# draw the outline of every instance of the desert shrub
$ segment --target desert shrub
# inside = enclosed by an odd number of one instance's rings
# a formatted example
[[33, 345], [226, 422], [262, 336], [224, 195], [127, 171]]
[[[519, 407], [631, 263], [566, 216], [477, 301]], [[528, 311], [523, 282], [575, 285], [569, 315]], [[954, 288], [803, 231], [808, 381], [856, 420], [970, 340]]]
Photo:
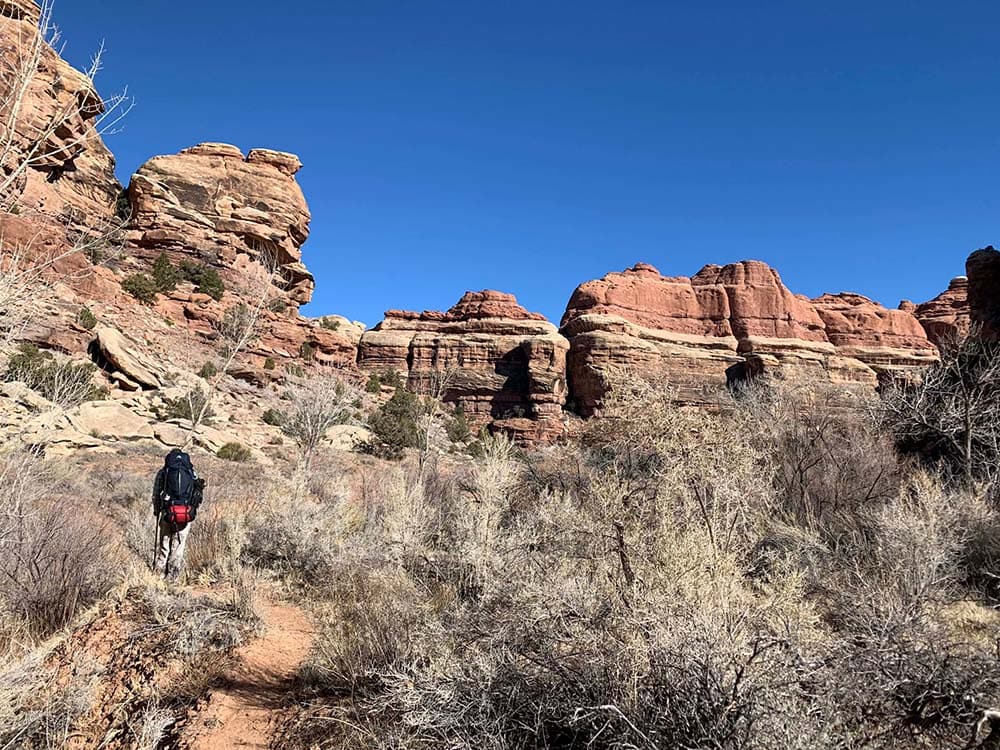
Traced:
[[1000, 469], [1000, 343], [983, 340], [974, 329], [966, 338], [942, 344], [940, 361], [928, 368], [917, 382], [899, 380], [885, 387], [878, 415], [901, 451], [916, 456], [970, 487], [977, 481], [996, 482]]
[[411, 579], [402, 574], [361, 569], [346, 571], [322, 591], [324, 603], [321, 613], [320, 626], [311, 657], [304, 670], [308, 683], [330, 693], [345, 693], [357, 696], [382, 683], [385, 675], [404, 668], [415, 655], [413, 634], [423, 621], [424, 601]]
[[204, 266], [199, 269], [197, 281], [197, 291], [207, 295], [217, 301], [221, 300], [225, 292], [225, 286], [216, 269], [209, 266]]
[[273, 357], [267, 357], [264, 362], [263, 369], [268, 371], [272, 371], [276, 369], [276, 365], [275, 361]]
[[97, 324], [97, 319], [91, 310], [87, 307], [82, 307], [78, 313], [77, 318], [77, 323], [86, 330], [93, 330]]
[[395, 389], [401, 388], [405, 385], [399, 372], [399, 371], [393, 368], [389, 368], [384, 370], [380, 378], [382, 385]]
[[376, 372], [371, 372], [366, 383], [365, 389], [367, 393], [377, 394], [381, 392], [382, 383], [380, 377]]
[[173, 398], [165, 398], [162, 406], [157, 409], [158, 418], [162, 420], [179, 419], [194, 422], [200, 418], [206, 422], [214, 416], [214, 412], [208, 404], [208, 395], [202, 388], [196, 388], [183, 395]]
[[320, 321], [320, 326], [328, 330], [335, 331], [339, 330], [341, 325], [341, 321], [336, 319], [327, 317], [323, 317]]
[[286, 422], [286, 415], [280, 409], [269, 408], [263, 414], [262, 419], [264, 423], [273, 426], [281, 427]]
[[59, 481], [58, 467], [45, 463], [35, 454], [13, 452], [0, 457], [0, 502], [6, 511], [0, 521], [0, 605], [6, 617], [22, 623], [33, 638], [43, 638], [68, 625], [80, 610], [93, 604], [110, 588], [117, 565], [112, 561], [112, 540], [108, 532], [108, 520], [74, 506], [58, 495]]
[[336, 548], [331, 543], [337, 537], [332, 528], [329, 508], [308, 500], [282, 498], [256, 512], [248, 521], [246, 539], [241, 552], [243, 563], [250, 567], [274, 571], [290, 584], [309, 587], [319, 585], [329, 580], [335, 565]]
[[234, 442], [230, 442], [219, 448], [216, 455], [220, 458], [224, 460], [241, 463], [249, 461], [252, 456], [250, 449], [240, 443]]
[[161, 252], [157, 257], [153, 267], [152, 277], [157, 291], [161, 293], [168, 293], [174, 291], [178, 282], [181, 278], [181, 274], [172, 264], [169, 258], [165, 252]]
[[278, 313], [284, 313], [288, 308], [288, 304], [286, 300], [280, 298], [276, 298], [268, 303], [268, 309], [273, 312]]
[[205, 379], [209, 379], [216, 376], [219, 372], [217, 367], [214, 362], [209, 361], [204, 363], [199, 372], [199, 377]]
[[299, 351], [299, 356], [303, 361], [310, 362], [314, 359], [315, 352], [315, 348], [313, 344], [307, 341], [301, 344]]
[[156, 301], [156, 297], [158, 289], [155, 280], [147, 274], [143, 273], [138, 273], [125, 277], [121, 283], [123, 289], [135, 298], [146, 304], [152, 304]]
[[421, 417], [423, 413], [423, 406], [418, 395], [398, 387], [391, 399], [377, 409], [371, 416], [368, 423], [376, 439], [373, 450], [390, 458], [399, 458], [405, 449], [421, 447], [422, 435]]
[[281, 426], [284, 433], [295, 440], [301, 451], [302, 469], [308, 472], [312, 457], [332, 426], [349, 423], [355, 417], [357, 394], [353, 387], [341, 377], [332, 374], [292, 384], [285, 394], [289, 405], [284, 414], [284, 421]]
[[101, 399], [106, 395], [106, 391], [95, 385], [93, 379], [97, 367], [90, 363], [74, 363], [68, 359], [58, 358], [50, 352], [44, 352], [31, 344], [21, 344], [16, 354], [9, 357], [5, 380], [22, 382], [57, 406], [64, 408], [78, 405], [84, 402]]
[[466, 443], [471, 439], [472, 435], [463, 407], [460, 404], [455, 410], [453, 414], [446, 424], [446, 430], [449, 440], [453, 443]]

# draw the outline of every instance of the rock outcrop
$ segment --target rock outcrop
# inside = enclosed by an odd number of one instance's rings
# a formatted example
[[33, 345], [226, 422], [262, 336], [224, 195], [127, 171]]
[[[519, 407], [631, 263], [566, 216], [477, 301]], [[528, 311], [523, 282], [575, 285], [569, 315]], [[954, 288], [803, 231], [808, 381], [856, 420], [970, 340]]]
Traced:
[[983, 335], [992, 339], [1000, 339], [1000, 252], [990, 246], [972, 253], [968, 259], [966, 266], [968, 278], [968, 298], [971, 321], [980, 327]]
[[725, 384], [766, 373], [784, 379], [816, 379], [875, 387], [881, 375], [922, 366], [936, 359], [936, 351], [916, 319], [904, 310], [889, 310], [858, 294], [825, 295], [815, 300], [788, 291], [775, 270], [758, 261], [746, 261], [725, 266], [708, 265], [693, 277], [665, 277], [647, 263], [579, 286], [570, 299], [560, 330], [569, 339], [568, 376], [571, 395], [582, 415], [592, 414], [606, 389], [609, 373], [618, 367], [663, 376], [676, 386], [683, 403], [709, 404]]
[[562, 412], [566, 397], [565, 366], [568, 343], [543, 316], [526, 311], [511, 295], [493, 291], [469, 292], [448, 312], [424, 312], [388, 311], [383, 321], [360, 337], [359, 367], [376, 372], [393, 369], [405, 376], [411, 389], [427, 394], [442, 389], [444, 401], [460, 404], [473, 428], [485, 426], [510, 431], [527, 440], [551, 439], [562, 433]]
[[5, 73], [0, 80], [0, 101], [13, 101], [10, 93], [28, 81], [23, 98], [15, 108], [14, 128], [7, 148], [7, 133], [0, 135], [4, 143], [0, 180], [7, 188], [0, 191], [0, 203], [22, 213], [39, 212], [51, 217], [58, 217], [68, 229], [103, 232], [112, 219], [121, 187], [114, 174], [114, 158], [101, 139], [97, 126], [106, 106], [88, 77], [65, 62], [42, 38], [39, 29], [39, 6], [32, 0], [1, 0], [0, 5], [0, 63]]
[[965, 275], [953, 278], [946, 290], [933, 299], [913, 307], [912, 311], [924, 329], [929, 339], [937, 345], [966, 336], [970, 329], [970, 319], [968, 297], [968, 279]]
[[155, 157], [142, 166], [132, 178], [128, 192], [133, 216], [127, 240], [134, 255], [151, 262], [163, 251], [176, 263], [186, 261], [215, 267], [228, 287], [240, 288], [251, 265], [276, 266], [276, 295], [294, 307], [309, 301], [314, 287], [313, 276], [302, 263], [301, 247], [309, 235], [310, 214], [302, 192], [294, 177], [302, 165], [295, 155], [260, 149], [252, 150], [247, 157], [236, 146], [207, 143], [188, 148], [176, 155]]

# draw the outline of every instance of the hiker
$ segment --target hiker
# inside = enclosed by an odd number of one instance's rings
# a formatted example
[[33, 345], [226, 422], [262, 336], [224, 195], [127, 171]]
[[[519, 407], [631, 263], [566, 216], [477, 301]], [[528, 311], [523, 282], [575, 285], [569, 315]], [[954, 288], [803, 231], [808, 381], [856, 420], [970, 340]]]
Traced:
[[196, 476], [189, 454], [175, 447], [166, 456], [163, 467], [159, 470], [155, 478], [152, 498], [154, 514], [157, 520], [157, 530], [153, 569], [157, 573], [163, 573], [168, 581], [177, 581], [182, 567], [187, 537], [201, 502], [205, 481]]

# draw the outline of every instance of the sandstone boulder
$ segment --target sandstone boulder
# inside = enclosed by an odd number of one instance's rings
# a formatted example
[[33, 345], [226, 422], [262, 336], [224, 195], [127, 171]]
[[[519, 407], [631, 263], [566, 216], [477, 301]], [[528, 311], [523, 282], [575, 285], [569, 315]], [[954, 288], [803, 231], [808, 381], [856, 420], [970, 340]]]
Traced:
[[69, 421], [78, 432], [92, 437], [128, 441], [133, 441], [154, 438], [154, 431], [148, 420], [137, 415], [123, 405], [115, 401], [85, 403], [68, 414]]
[[236, 146], [210, 143], [189, 148], [175, 155], [155, 157], [142, 166], [133, 177], [128, 191], [133, 214], [128, 240], [136, 255], [151, 261], [162, 251], [176, 262], [206, 263], [216, 267], [227, 286], [237, 290], [244, 284], [248, 264], [276, 265], [278, 272], [274, 296], [294, 306], [310, 301], [314, 285], [313, 277], [302, 263], [301, 248], [308, 236], [310, 216], [306, 201], [294, 177], [301, 164], [295, 155], [256, 149], [246, 158]]
[[568, 344], [551, 323], [521, 307], [512, 295], [493, 291], [469, 292], [448, 312], [422, 312], [388, 311], [383, 321], [360, 337], [359, 367], [377, 372], [393, 368], [407, 378], [409, 386], [422, 394], [442, 390], [445, 401], [460, 404], [474, 429], [510, 418], [531, 418], [537, 425], [537, 431], [551, 438], [562, 432], [561, 415], [566, 398], [565, 359]]
[[116, 329], [103, 325], [95, 330], [96, 338], [94, 342], [100, 363], [106, 368], [113, 377], [116, 372], [123, 374], [129, 380], [144, 388], [156, 389], [162, 386], [162, 371], [157, 364], [144, 354], [139, 346], [128, 339]]

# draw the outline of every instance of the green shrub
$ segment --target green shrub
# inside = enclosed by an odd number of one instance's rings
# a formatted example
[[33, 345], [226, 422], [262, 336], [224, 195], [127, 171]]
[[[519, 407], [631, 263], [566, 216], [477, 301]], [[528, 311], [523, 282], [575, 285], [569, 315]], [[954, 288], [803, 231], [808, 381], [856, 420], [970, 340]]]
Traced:
[[201, 378], [207, 379], [217, 376], [219, 371], [214, 362], [209, 361], [204, 364], [198, 373]]
[[452, 443], [465, 443], [469, 441], [472, 435], [463, 407], [460, 404], [455, 410], [454, 414], [450, 420], [446, 423], [446, 432]]
[[315, 353], [315, 347], [308, 341], [301, 344], [299, 352], [300, 356], [304, 361], [309, 362], [313, 361]]
[[128, 276], [121, 283], [123, 289], [128, 293], [145, 304], [152, 304], [155, 302], [158, 289], [155, 280], [147, 274], [143, 273], [139, 273]]
[[155, 283], [157, 291], [163, 293], [168, 293], [176, 289], [177, 284], [181, 277], [179, 272], [171, 263], [168, 256], [165, 252], [161, 252], [154, 263], [152, 277]]
[[280, 410], [272, 408], [268, 408], [264, 413], [262, 418], [264, 423], [273, 426], [280, 427], [286, 422], [286, 415]]
[[339, 330], [341, 323], [341, 321], [331, 318], [323, 317], [320, 321], [320, 326], [328, 330], [335, 331]]
[[122, 189], [118, 194], [116, 198], [115, 209], [115, 216], [123, 222], [130, 221], [132, 213], [132, 208], [127, 189]]
[[304, 368], [301, 365], [293, 363], [287, 363], [285, 366], [285, 372], [289, 377], [296, 378], [300, 378], [304, 376], [305, 372]]
[[251, 457], [251, 452], [249, 448], [237, 442], [231, 442], [224, 445], [218, 450], [217, 455], [220, 459], [241, 463], [249, 461]]
[[197, 388], [184, 395], [174, 399], [165, 399], [165, 403], [158, 411], [158, 416], [160, 420], [180, 419], [193, 421], [201, 415], [203, 420], [207, 421], [215, 415], [211, 407], [205, 407], [209, 397], [201, 388]]
[[276, 313], [281, 313], [286, 311], [288, 307], [288, 303], [283, 299], [277, 298], [268, 303], [268, 309]]
[[274, 358], [269, 356], [265, 360], [263, 366], [264, 370], [272, 371], [276, 369], [276, 364]]
[[373, 394], [380, 393], [382, 384], [378, 374], [372, 371], [366, 384], [366, 391]]
[[381, 376], [381, 381], [382, 385], [397, 389], [401, 388], [405, 385], [398, 370], [394, 369], [386, 369]]
[[4, 376], [5, 381], [19, 381], [55, 404], [64, 407], [74, 406], [87, 401], [98, 400], [107, 396], [107, 390], [94, 385], [93, 376], [97, 368], [91, 363], [75, 364], [68, 360], [57, 360], [51, 353], [42, 351], [32, 344], [22, 344], [16, 353], [9, 358], [7, 371]]
[[87, 330], [93, 330], [96, 326], [98, 321], [92, 311], [87, 307], [82, 307], [78, 313], [77, 322], [80, 326]]
[[204, 266], [201, 272], [197, 291], [206, 294], [211, 297], [216, 301], [221, 300], [225, 291], [225, 287], [223, 282], [214, 268]]
[[369, 421], [369, 426], [378, 441], [373, 447], [375, 451], [389, 458], [399, 458], [405, 448], [415, 448], [421, 445], [423, 434], [420, 424], [420, 418], [424, 411], [420, 398], [414, 393], [398, 388], [390, 400], [376, 410]]
[[188, 260], [181, 260], [178, 269], [181, 278], [188, 282], [192, 283], [196, 285], [200, 284], [203, 272], [205, 267]]

